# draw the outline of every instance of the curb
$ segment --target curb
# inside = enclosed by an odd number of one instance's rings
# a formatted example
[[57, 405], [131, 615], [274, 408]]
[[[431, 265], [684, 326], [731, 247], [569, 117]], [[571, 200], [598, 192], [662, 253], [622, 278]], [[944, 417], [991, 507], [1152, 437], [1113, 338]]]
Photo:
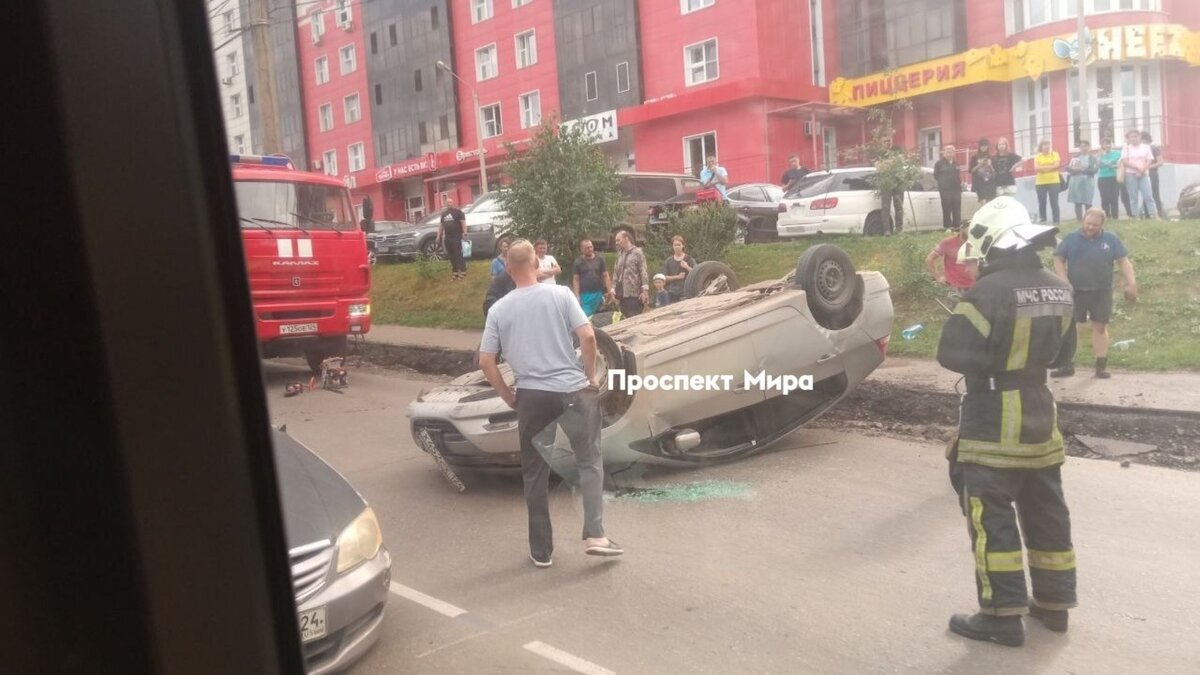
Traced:
[[353, 354], [365, 359], [378, 366], [387, 367], [401, 366], [425, 374], [458, 376], [472, 372], [477, 369], [477, 359], [475, 350], [462, 350], [420, 345], [399, 345], [387, 343], [365, 341], [354, 344]]

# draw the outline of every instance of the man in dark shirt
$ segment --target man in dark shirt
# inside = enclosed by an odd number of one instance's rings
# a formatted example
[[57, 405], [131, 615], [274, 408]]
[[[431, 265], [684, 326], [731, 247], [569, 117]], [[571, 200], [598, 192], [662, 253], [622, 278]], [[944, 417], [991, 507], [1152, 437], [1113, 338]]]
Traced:
[[789, 167], [784, 173], [780, 182], [781, 187], [786, 191], [790, 190], [797, 182], [809, 174], [809, 170], [802, 166], [798, 155], [792, 154], [789, 158]]
[[1000, 138], [996, 145], [996, 154], [992, 159], [992, 163], [995, 174], [994, 181], [997, 196], [1016, 196], [1015, 178], [1012, 171], [1022, 162], [1021, 156], [1011, 151], [1007, 138]]
[[572, 286], [586, 316], [591, 317], [603, 302], [604, 298], [612, 290], [612, 281], [603, 256], [596, 255], [593, 242], [589, 239], [585, 239], [580, 243], [581, 255], [574, 260], [572, 272]]
[[[1102, 209], [1092, 208], [1086, 212], [1082, 228], [1066, 236], [1053, 255], [1056, 274], [1074, 288], [1074, 319], [1081, 326], [1092, 325], [1092, 340], [1097, 378], [1108, 378], [1107, 363], [1108, 337], [1107, 326], [1111, 318], [1113, 299], [1113, 266], [1115, 262], [1125, 280], [1124, 294], [1128, 302], [1137, 302], [1137, 291], [1134, 270], [1125, 247], [1115, 234], [1104, 230], [1105, 213]], [[1075, 335], [1069, 333], [1060, 367], [1051, 373], [1053, 377], [1067, 377], [1074, 374]]]
[[466, 277], [466, 266], [463, 255], [462, 244], [465, 228], [465, 213], [456, 207], [453, 197], [447, 196], [444, 202], [445, 207], [440, 220], [439, 229], [436, 240], [438, 246], [444, 246], [452, 266], [453, 277], [456, 281]]
[[961, 222], [961, 197], [962, 193], [960, 171], [954, 160], [955, 146], [951, 145], [944, 145], [941, 152], [942, 157], [934, 165], [934, 177], [936, 181], [941, 201], [943, 220], [943, 229], [951, 231], [959, 227]]

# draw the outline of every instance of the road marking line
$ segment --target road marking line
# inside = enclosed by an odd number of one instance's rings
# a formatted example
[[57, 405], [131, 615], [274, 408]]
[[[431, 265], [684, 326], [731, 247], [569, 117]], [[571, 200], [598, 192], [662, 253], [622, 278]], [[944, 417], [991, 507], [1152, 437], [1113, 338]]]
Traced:
[[549, 614], [560, 612], [563, 608], [557, 607], [544, 610], [503, 623], [472, 634], [434, 648], [416, 656], [417, 659], [421, 659], [450, 647], [456, 646], [472, 639], [539, 617]]
[[467, 613], [467, 611], [453, 605], [420, 592], [416, 590], [393, 581], [390, 585], [390, 591], [395, 594], [417, 603], [444, 615], [450, 618], [454, 618]]
[[534, 641], [522, 646], [527, 650], [566, 667], [574, 671], [588, 675], [615, 675], [615, 672], [539, 641]]

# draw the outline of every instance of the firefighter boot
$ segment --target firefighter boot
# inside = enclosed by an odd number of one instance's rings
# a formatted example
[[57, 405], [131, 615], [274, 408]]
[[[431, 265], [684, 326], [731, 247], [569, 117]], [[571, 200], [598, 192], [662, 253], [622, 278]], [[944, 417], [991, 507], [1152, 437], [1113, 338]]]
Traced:
[[1052, 610], [1043, 608], [1035, 604], [1030, 604], [1029, 611], [1030, 616], [1037, 619], [1043, 623], [1049, 630], [1062, 633], [1068, 630], [1068, 610]]
[[1024, 642], [1024, 630], [1022, 621], [1020, 616], [997, 616], [978, 613], [972, 615], [956, 614], [951, 617], [949, 627], [952, 632], [967, 638], [980, 641], [994, 642], [1001, 645], [1015, 647], [1022, 646]]

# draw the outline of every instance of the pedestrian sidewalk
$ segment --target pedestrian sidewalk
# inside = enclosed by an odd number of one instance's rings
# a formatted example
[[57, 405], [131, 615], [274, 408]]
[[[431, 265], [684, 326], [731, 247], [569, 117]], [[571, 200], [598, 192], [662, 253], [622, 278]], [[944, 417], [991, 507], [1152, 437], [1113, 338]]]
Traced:
[[[1051, 388], [1057, 400], [1064, 403], [1171, 410], [1200, 413], [1200, 372], [1141, 372], [1114, 370], [1112, 379], [1103, 380], [1093, 377], [1091, 368], [1081, 367], [1073, 377], [1051, 381]], [[399, 346], [433, 347], [454, 351], [477, 351], [483, 332], [476, 330], [463, 330], [420, 328], [375, 324], [366, 338], [367, 342]], [[926, 391], [953, 392], [960, 376], [942, 368], [933, 360], [891, 357], [869, 377], [908, 388]]]

